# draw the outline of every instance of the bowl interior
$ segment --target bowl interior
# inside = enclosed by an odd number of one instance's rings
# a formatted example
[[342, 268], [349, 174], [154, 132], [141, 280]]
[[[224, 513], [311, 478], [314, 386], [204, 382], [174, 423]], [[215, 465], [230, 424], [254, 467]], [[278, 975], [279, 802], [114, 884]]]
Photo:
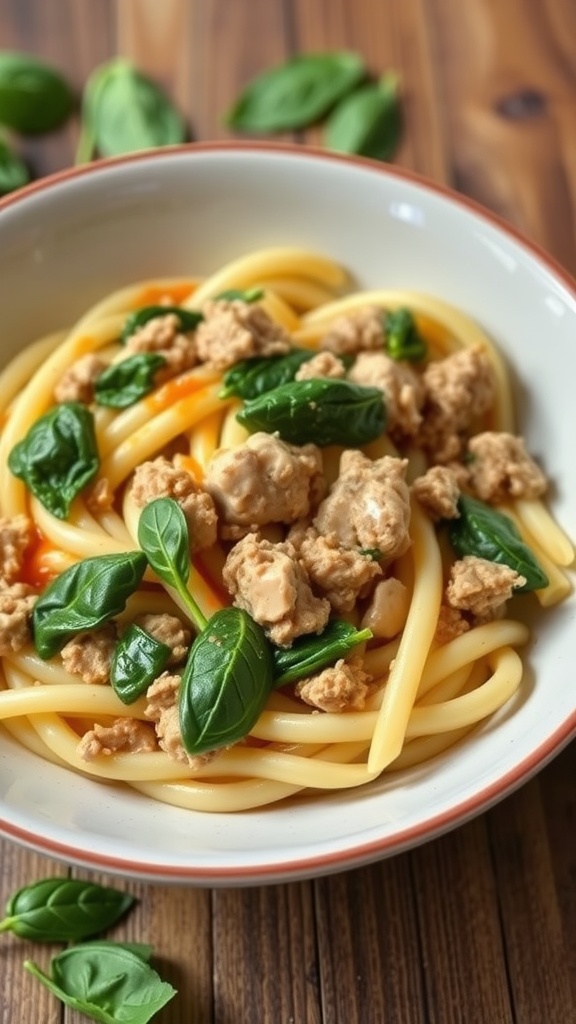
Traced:
[[[483, 326], [512, 363], [520, 430], [553, 481], [552, 507], [567, 531], [576, 537], [576, 475], [573, 471], [573, 380], [576, 369], [576, 297], [568, 279], [547, 260], [487, 215], [407, 174], [324, 154], [279, 148], [206, 146], [145, 155], [62, 177], [11, 200], [0, 211], [0, 289], [2, 297], [2, 361], [42, 334], [67, 325], [110, 290], [149, 277], [208, 273], [229, 260], [266, 245], [313, 248], [345, 264], [361, 287], [408, 288], [432, 294], [459, 307]], [[539, 768], [568, 740], [576, 725], [576, 699], [573, 683], [575, 602], [572, 597], [560, 607], [538, 615], [521, 696], [466, 741], [424, 768], [388, 775], [362, 790], [304, 798], [266, 810], [219, 816], [181, 811], [43, 764], [2, 734], [0, 746], [0, 826], [7, 835], [80, 863], [151, 878], [224, 884], [284, 879], [348, 867], [417, 843], [485, 808]]]

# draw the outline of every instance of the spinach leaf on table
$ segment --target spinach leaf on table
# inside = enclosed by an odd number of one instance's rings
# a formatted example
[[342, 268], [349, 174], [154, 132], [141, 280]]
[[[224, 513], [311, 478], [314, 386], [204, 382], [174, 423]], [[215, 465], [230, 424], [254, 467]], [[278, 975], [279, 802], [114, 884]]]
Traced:
[[6, 906], [6, 916], [0, 923], [0, 932], [10, 931], [21, 938], [39, 942], [77, 941], [100, 932], [114, 924], [134, 904], [134, 896], [116, 889], [85, 881], [60, 877], [56, 878], [47, 878], [23, 887], [13, 894]]
[[322, 53], [297, 55], [282, 64], [265, 71], [254, 79], [242, 93], [226, 117], [228, 126], [239, 131], [262, 133], [285, 131], [307, 127], [326, 115], [336, 102], [353, 89], [367, 74], [363, 59], [355, 53], [343, 51]]
[[25, 960], [24, 967], [66, 1005], [101, 1024], [148, 1024], [152, 1017], [176, 995], [176, 990], [161, 978], [148, 962], [149, 950], [144, 946], [101, 941], [83, 943], [70, 947], [52, 959], [48, 976], [33, 961]]
[[81, 134], [76, 157], [76, 163], [88, 162], [97, 153], [102, 156], [109, 157], [136, 151], [182, 143], [186, 140], [187, 130], [183, 118], [165, 93], [157, 84], [137, 70], [127, 59], [117, 57], [97, 68], [88, 79], [83, 96]]
[[325, 131], [325, 144], [329, 149], [385, 161], [391, 159], [397, 147], [401, 133], [401, 118], [396, 75], [388, 72], [379, 82], [371, 82], [363, 85], [343, 98], [334, 109], [328, 119]]
[[13, 51], [1, 51], [0, 56], [0, 124], [26, 135], [52, 131], [65, 122], [74, 109], [75, 101], [73, 92], [61, 74], [50, 66], [30, 55]]

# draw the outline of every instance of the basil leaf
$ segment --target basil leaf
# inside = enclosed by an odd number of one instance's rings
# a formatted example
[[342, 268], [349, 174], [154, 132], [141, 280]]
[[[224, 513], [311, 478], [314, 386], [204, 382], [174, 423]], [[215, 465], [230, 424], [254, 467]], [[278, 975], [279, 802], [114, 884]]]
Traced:
[[387, 312], [385, 316], [385, 349], [390, 357], [397, 360], [421, 361], [427, 354], [427, 344], [418, 331], [411, 311], [405, 308], [399, 309]]
[[273, 684], [272, 650], [262, 628], [243, 610], [233, 607], [220, 610], [211, 617], [205, 629], [194, 641], [181, 681], [179, 708], [180, 712], [180, 726], [183, 744], [189, 754], [201, 754], [236, 742], [247, 735], [260, 714]]
[[32, 616], [34, 647], [43, 660], [53, 657], [73, 635], [79, 632], [97, 628], [122, 611], [129, 596], [137, 589], [146, 568], [146, 557], [142, 552], [135, 551], [89, 558], [72, 565], [51, 582], [35, 603]]
[[0, 134], [0, 196], [16, 190], [27, 184], [30, 179], [29, 171], [24, 162], [12, 151], [4, 138]]
[[154, 377], [157, 371], [166, 364], [166, 359], [158, 353], [138, 353], [109, 366], [101, 372], [95, 382], [94, 393], [97, 404], [114, 408], [126, 408], [138, 401], [154, 388]]
[[218, 396], [224, 398], [232, 395], [247, 399], [252, 399], [294, 379], [295, 375], [302, 364], [313, 358], [316, 353], [309, 349], [296, 348], [286, 355], [266, 357], [254, 357], [241, 360], [232, 366], [226, 373], [223, 380], [223, 387]]
[[315, 673], [333, 664], [352, 650], [355, 646], [372, 638], [373, 634], [369, 629], [357, 630], [355, 626], [343, 620], [331, 620], [320, 635], [310, 635], [297, 638], [289, 649], [273, 646], [274, 672], [274, 686], [279, 687], [299, 680]]
[[176, 589], [186, 605], [192, 620], [199, 630], [203, 629], [207, 621], [188, 589], [187, 583], [191, 568], [189, 531], [185, 516], [177, 501], [171, 498], [157, 498], [144, 507], [140, 516], [138, 526], [138, 541], [155, 573], [167, 584]]
[[255, 78], [242, 93], [226, 117], [227, 124], [236, 130], [256, 133], [278, 132], [307, 127], [326, 115], [336, 102], [349, 92], [365, 77], [366, 71], [361, 57], [354, 53], [342, 51], [338, 52], [299, 55]]
[[176, 995], [176, 990], [161, 979], [154, 969], [128, 945], [101, 942], [80, 944], [65, 950], [52, 959], [50, 975], [45, 974], [33, 961], [25, 961], [24, 967], [66, 1005], [102, 1024], [148, 1024], [152, 1017]]
[[387, 73], [379, 82], [366, 84], [341, 100], [331, 114], [326, 126], [325, 143], [329, 149], [385, 161], [392, 157], [398, 144], [401, 133], [401, 118], [396, 75]]
[[84, 91], [82, 110], [82, 131], [76, 158], [77, 164], [89, 160], [98, 152], [102, 156], [109, 157], [140, 150], [178, 144], [186, 140], [187, 133], [185, 123], [177, 110], [161, 88], [142, 74], [127, 59], [115, 58], [96, 69], [89, 78]]
[[8, 466], [12, 473], [24, 481], [29, 489], [52, 514], [63, 520], [67, 517], [73, 500], [98, 472], [99, 460], [92, 413], [81, 403], [65, 402], [56, 406], [34, 423], [23, 440], [16, 444], [8, 456]]
[[448, 530], [450, 541], [455, 550], [460, 556], [471, 555], [510, 567], [526, 578], [526, 585], [514, 589], [519, 593], [542, 588], [548, 585], [548, 577], [541, 568], [531, 550], [524, 542], [514, 522], [506, 515], [476, 499], [462, 495], [458, 502], [460, 517], [449, 521]]
[[217, 300], [239, 300], [250, 304], [260, 300], [264, 295], [264, 289], [257, 287], [251, 287], [253, 288], [243, 289], [230, 288], [218, 294], [215, 298]]
[[74, 95], [64, 79], [57, 71], [31, 56], [23, 53], [5, 51], [0, 53], [0, 123], [24, 134], [32, 134], [48, 132], [60, 126], [71, 115], [74, 105]]
[[21, 888], [11, 897], [6, 907], [6, 916], [0, 923], [0, 931], [10, 931], [21, 938], [41, 942], [77, 941], [112, 926], [134, 904], [134, 897], [115, 889], [84, 881], [64, 878], [48, 878]]
[[278, 433], [283, 440], [296, 444], [312, 442], [320, 446], [339, 444], [351, 447], [363, 445], [383, 434], [386, 424], [386, 414], [381, 389], [356, 385], [348, 381], [331, 379], [313, 379], [306, 381], [287, 383], [247, 402], [236, 418], [250, 433], [260, 430], [270, 433]]
[[202, 314], [196, 311], [188, 310], [178, 306], [162, 305], [151, 305], [137, 310], [128, 315], [123, 326], [121, 337], [122, 342], [126, 342], [128, 338], [152, 319], [169, 314], [175, 314], [179, 319], [179, 329], [183, 332], [193, 331], [204, 318]]
[[163, 670], [171, 654], [170, 647], [156, 639], [136, 624], [131, 624], [124, 632], [115, 650], [111, 665], [110, 681], [117, 695], [123, 703], [130, 704], [139, 698]]

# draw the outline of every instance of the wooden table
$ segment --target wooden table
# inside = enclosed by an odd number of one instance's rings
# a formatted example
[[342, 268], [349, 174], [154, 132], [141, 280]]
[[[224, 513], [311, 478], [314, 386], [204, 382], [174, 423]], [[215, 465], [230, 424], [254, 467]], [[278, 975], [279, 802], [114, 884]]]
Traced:
[[[433, 843], [374, 866], [315, 881], [259, 888], [213, 891], [124, 883], [140, 899], [139, 907], [115, 936], [154, 943], [164, 975], [181, 993], [156, 1019], [167, 1024], [457, 1024], [568, 1024], [576, 1019], [576, 752], [574, 743], [537, 777], [490, 812]], [[496, 210], [576, 273], [576, 4], [569, 0], [262, 0], [3, 0], [0, 10], [0, 48], [31, 51], [57, 64], [78, 87], [92, 68], [116, 52], [131, 58], [168, 88], [192, 122], [196, 139], [226, 138], [221, 118], [239, 89], [252, 75], [294, 53], [346, 47], [362, 53], [374, 72], [394, 68], [401, 77], [406, 129], [396, 162], [456, 188]], [[86, 1018], [64, 1009], [21, 968], [22, 959], [39, 951], [7, 935], [0, 943], [0, 1024], [78, 1024]], [[2, 842], [0, 900], [30, 880], [66, 872], [66, 866]], [[30, 144], [25, 151], [38, 175], [62, 168], [73, 160], [76, 126]]]

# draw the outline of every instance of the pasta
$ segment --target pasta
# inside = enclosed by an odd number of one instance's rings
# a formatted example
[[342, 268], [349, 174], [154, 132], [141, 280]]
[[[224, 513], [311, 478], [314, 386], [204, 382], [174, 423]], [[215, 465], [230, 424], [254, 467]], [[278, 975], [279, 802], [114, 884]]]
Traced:
[[[132, 787], [147, 797], [192, 810], [227, 812], [262, 806], [298, 794], [358, 787], [390, 772], [429, 762], [509, 702], [523, 682], [520, 649], [531, 636], [522, 619], [523, 590], [532, 590], [545, 607], [569, 595], [573, 545], [544, 505], [545, 480], [517, 437], [507, 367], [479, 326], [439, 300], [409, 290], [357, 292], [340, 265], [314, 252], [278, 248], [244, 255], [205, 279], [166, 279], [140, 283], [104, 298], [72, 328], [40, 339], [12, 360], [0, 376], [0, 720], [11, 735], [35, 754], [79, 773]], [[231, 606], [248, 614], [271, 677], [245, 733], [231, 722], [238, 658], [231, 660], [202, 728], [219, 718], [224, 739], [207, 748], [188, 744], [181, 696], [199, 640], [192, 642], [200, 620], [210, 626]], [[156, 498], [167, 499], [183, 513], [191, 555], [183, 585], [162, 573], [143, 541], [144, 509], [158, 508]], [[90, 576], [64, 599], [54, 583], [109, 565], [122, 565], [124, 575], [108, 587], [110, 609], [101, 609]], [[289, 375], [248, 395], [230, 385], [231, 375], [286, 364], [297, 358]], [[120, 649], [139, 622], [134, 673], [122, 677], [128, 689], [140, 672], [146, 684], [127, 699], [120, 686]], [[500, 557], [498, 530], [513, 531], [514, 564]], [[482, 551], [470, 546], [467, 516], [483, 531]], [[342, 630], [342, 646], [325, 639], [333, 625]], [[324, 395], [343, 404], [323, 416]], [[243, 465], [260, 467], [249, 488]], [[157, 668], [145, 674], [143, 649]], [[277, 405], [284, 393], [292, 411], [288, 415]], [[311, 642], [312, 668], [305, 663], [306, 640]], [[248, 668], [257, 691], [260, 668]]]

